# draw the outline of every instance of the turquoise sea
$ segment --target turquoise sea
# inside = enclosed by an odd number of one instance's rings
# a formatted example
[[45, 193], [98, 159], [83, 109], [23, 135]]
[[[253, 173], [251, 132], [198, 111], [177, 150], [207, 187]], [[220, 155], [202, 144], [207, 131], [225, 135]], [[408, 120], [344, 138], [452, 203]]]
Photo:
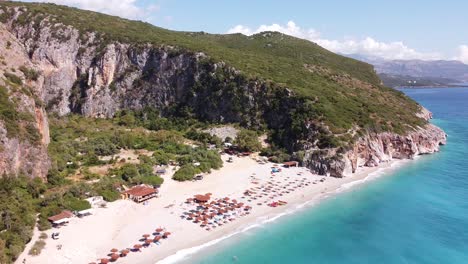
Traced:
[[328, 199], [317, 205], [280, 218], [273, 222], [243, 232], [212, 246], [204, 248], [180, 263], [218, 264], [223, 263], [266, 263], [270, 264], [299, 263], [340, 263], [348, 264], [377, 263], [400, 264], [405, 263], [464, 264], [468, 263], [468, 87], [439, 89], [401, 89], [408, 95], [435, 113], [433, 122], [443, 128], [449, 136], [447, 145], [443, 147], [440, 153], [423, 156], [387, 173], [383, 176]]

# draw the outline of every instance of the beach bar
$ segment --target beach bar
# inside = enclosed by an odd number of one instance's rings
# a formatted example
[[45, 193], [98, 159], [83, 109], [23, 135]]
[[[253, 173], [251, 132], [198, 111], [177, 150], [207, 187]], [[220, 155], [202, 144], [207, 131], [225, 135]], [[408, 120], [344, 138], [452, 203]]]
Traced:
[[158, 192], [155, 188], [145, 185], [139, 185], [132, 188], [121, 193], [122, 199], [130, 199], [138, 203], [140, 203], [149, 199], [156, 197]]
[[57, 226], [59, 226], [68, 223], [71, 218], [75, 216], [74, 215], [71, 211], [65, 210], [60, 213], [56, 215], [49, 217], [48, 220], [52, 223], [54, 227]]

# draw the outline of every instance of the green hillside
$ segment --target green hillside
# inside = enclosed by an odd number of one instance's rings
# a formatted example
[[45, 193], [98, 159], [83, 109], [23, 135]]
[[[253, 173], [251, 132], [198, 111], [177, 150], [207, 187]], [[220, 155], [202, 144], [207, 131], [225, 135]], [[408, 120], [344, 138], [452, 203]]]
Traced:
[[[393, 131], [401, 133], [407, 130], [408, 126], [420, 125], [425, 122], [414, 115], [418, 108], [416, 103], [399, 92], [381, 86], [380, 82], [371, 65], [335, 54], [311, 42], [274, 32], [263, 32], [250, 37], [241, 34], [219, 35], [214, 34], [171, 31], [142, 22], [128, 20], [117, 17], [51, 4], [42, 4], [5, 2], [0, 4], [3, 11], [9, 6], [23, 6], [27, 8], [26, 12], [18, 18], [16, 23], [37, 23], [47, 16], [53, 16], [52, 22], [56, 21], [79, 29], [81, 33], [90, 32], [98, 32], [103, 45], [112, 41], [137, 44], [150, 43], [157, 45], [171, 45], [179, 48], [181, 52], [187, 51], [196, 52], [201, 51], [206, 53], [215, 61], [223, 61], [239, 70], [248, 77], [268, 80], [294, 91], [300, 96], [310, 99], [312, 103], [313, 116], [318, 117], [336, 133], [342, 133], [356, 125], [378, 131]], [[10, 14], [6, 13], [0, 16], [0, 20], [5, 21]]]

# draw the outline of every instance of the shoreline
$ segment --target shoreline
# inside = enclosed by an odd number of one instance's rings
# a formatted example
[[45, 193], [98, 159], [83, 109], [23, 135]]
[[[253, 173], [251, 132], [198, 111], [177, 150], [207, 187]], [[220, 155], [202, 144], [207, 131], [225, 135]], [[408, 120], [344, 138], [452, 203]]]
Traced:
[[[256, 222], [248, 224], [247, 226], [240, 226], [229, 233], [225, 232], [224, 236], [205, 241], [203, 244], [194, 244], [193, 247], [184, 248], [174, 253], [163, 258], [158, 258], [152, 263], [157, 264], [170, 264], [188, 260], [192, 256], [203, 250], [207, 250], [211, 247], [222, 242], [227, 239], [237, 236], [252, 229], [258, 228], [275, 221], [285, 216], [291, 215], [314, 207], [318, 205], [325, 200], [345, 192], [350, 191], [366, 183], [377, 179], [385, 175], [390, 171], [398, 168], [411, 161], [411, 159], [403, 160], [394, 160], [384, 163], [383, 163], [376, 167], [364, 167], [359, 169], [363, 170], [347, 178], [353, 178], [353, 181], [347, 181], [338, 186], [336, 189], [321, 192], [314, 195], [311, 199], [309, 195], [303, 198], [310, 198], [296, 201], [295, 203], [289, 204], [280, 212], [272, 212], [269, 214], [258, 217]], [[418, 159], [417, 155], [414, 159]]]
[[[150, 200], [147, 205], [137, 204], [125, 199], [110, 203], [105, 209], [97, 209], [94, 215], [80, 219], [74, 217], [66, 227], [45, 231], [49, 236], [53, 232], [61, 232], [59, 240], [47, 239], [45, 248], [41, 254], [35, 257], [23, 254], [28, 263], [46, 264], [51, 263], [88, 263], [106, 256], [111, 248], [123, 249], [137, 243], [142, 234], [148, 233], [158, 227], [165, 227], [173, 234], [159, 245], [152, 245], [138, 253], [133, 253], [113, 263], [166, 264], [184, 260], [199, 251], [254, 228], [273, 222], [282, 217], [316, 205], [325, 199], [363, 184], [411, 160], [393, 160], [374, 167], [363, 167], [351, 176], [340, 178], [327, 177], [322, 183], [318, 181], [326, 177], [313, 174], [307, 169], [303, 167], [284, 169], [273, 177], [270, 173], [272, 163], [259, 164], [249, 157], [235, 158], [233, 163], [226, 163], [228, 156], [223, 156], [224, 167], [205, 176], [202, 182], [176, 182], [171, 179], [173, 171], [164, 176], [165, 182], [160, 189], [161, 197]], [[258, 178], [259, 184], [271, 181], [285, 182], [289, 180], [302, 178], [318, 182], [277, 198], [288, 202], [287, 206], [270, 207], [265, 204], [258, 206], [252, 203], [253, 209], [250, 215], [239, 217], [234, 221], [210, 231], [206, 231], [194, 223], [181, 219], [180, 215], [187, 210], [185, 199], [199, 193], [212, 192], [215, 197], [231, 197], [247, 203], [241, 196], [245, 189], [253, 186], [251, 177]], [[22, 259], [18, 259], [15, 263], [21, 263]], [[63, 249], [57, 250], [58, 245]]]

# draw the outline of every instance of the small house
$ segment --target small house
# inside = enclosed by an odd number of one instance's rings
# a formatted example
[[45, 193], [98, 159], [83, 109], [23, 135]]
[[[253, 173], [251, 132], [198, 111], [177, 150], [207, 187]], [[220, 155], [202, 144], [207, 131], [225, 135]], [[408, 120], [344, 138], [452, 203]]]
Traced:
[[52, 224], [54, 227], [58, 226], [63, 225], [69, 222], [72, 217], [74, 217], [74, 215], [71, 211], [65, 210], [60, 213], [56, 215], [49, 217], [48, 219]]
[[148, 200], [157, 196], [158, 191], [154, 188], [153, 187], [142, 184], [131, 188], [121, 193], [122, 199], [130, 199], [138, 203]]

